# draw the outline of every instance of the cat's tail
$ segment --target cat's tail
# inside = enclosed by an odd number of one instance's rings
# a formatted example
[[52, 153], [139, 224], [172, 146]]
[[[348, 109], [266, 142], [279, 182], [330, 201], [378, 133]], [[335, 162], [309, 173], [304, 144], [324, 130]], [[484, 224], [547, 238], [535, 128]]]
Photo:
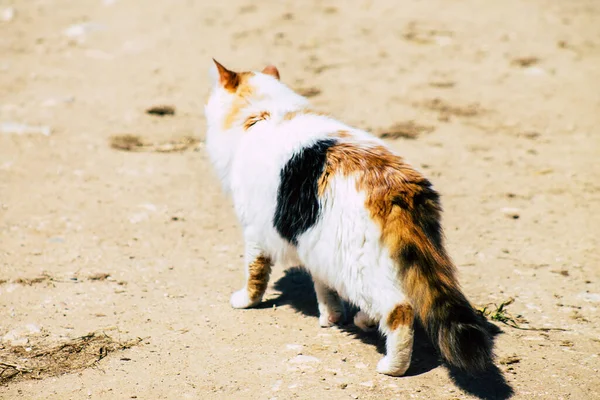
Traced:
[[475, 311], [461, 290], [457, 280], [454, 265], [444, 249], [440, 218], [441, 209], [437, 194], [426, 180], [425, 184], [419, 185], [413, 196], [405, 197], [393, 202], [397, 207], [391, 222], [395, 229], [394, 242], [404, 289], [415, 311], [432, 340], [438, 347], [443, 357], [452, 365], [471, 372], [483, 371], [492, 362], [492, 343], [485, 325], [485, 319]]

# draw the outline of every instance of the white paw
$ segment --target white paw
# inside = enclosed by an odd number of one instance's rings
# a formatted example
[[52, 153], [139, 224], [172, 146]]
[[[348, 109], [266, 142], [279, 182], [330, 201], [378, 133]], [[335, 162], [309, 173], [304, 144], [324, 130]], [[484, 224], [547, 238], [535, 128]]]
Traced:
[[357, 327], [363, 331], [368, 332], [376, 330], [378, 324], [365, 313], [362, 311], [358, 311], [354, 317], [354, 323]]
[[244, 288], [233, 293], [230, 299], [230, 303], [233, 308], [241, 309], [250, 307], [256, 304], [258, 302], [252, 302], [249, 297], [246, 289]]
[[319, 318], [319, 323], [321, 327], [330, 327], [341, 322], [343, 314], [341, 311], [337, 311], [339, 312], [321, 312]]
[[398, 365], [398, 363], [393, 363], [391, 359], [387, 355], [378, 362], [377, 367], [377, 372], [387, 375], [392, 376], [403, 376], [407, 369], [408, 369], [409, 363], [404, 363], [407, 365]]

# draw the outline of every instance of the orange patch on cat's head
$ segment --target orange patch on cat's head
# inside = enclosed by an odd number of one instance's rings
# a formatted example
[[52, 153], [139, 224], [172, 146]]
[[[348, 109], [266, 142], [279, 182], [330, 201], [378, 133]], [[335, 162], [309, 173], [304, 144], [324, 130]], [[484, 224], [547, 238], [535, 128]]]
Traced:
[[247, 105], [250, 99], [256, 93], [250, 82], [250, 78], [255, 74], [252, 72], [237, 72], [230, 70], [214, 59], [213, 60], [218, 73], [218, 86], [224, 89], [226, 93], [230, 96], [226, 103], [228, 106], [223, 118], [223, 129], [230, 129], [239, 120], [243, 110]]
[[251, 72], [235, 72], [226, 68], [220, 63], [214, 59], [213, 60], [218, 71], [219, 79], [219, 84], [230, 93], [238, 93], [242, 88], [246, 95], [250, 91], [248, 87], [248, 79], [254, 74]]

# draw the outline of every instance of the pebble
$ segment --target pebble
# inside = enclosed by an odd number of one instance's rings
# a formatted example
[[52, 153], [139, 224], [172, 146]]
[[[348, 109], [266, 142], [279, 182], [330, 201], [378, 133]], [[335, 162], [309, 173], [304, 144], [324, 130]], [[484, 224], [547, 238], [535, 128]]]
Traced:
[[149, 217], [148, 213], [144, 212], [139, 212], [132, 215], [128, 218], [130, 223], [135, 224], [142, 222], [148, 219], [149, 219]]
[[51, 133], [51, 128], [47, 126], [33, 126], [20, 123], [12, 122], [4, 122], [0, 124], [0, 133], [9, 134], [15, 134], [19, 135], [28, 134], [41, 134], [48, 137]]
[[54, 107], [60, 104], [65, 104], [74, 102], [75, 98], [72, 96], [67, 96], [69, 97], [57, 98], [49, 98], [44, 101], [40, 104], [44, 107]]
[[317, 358], [312, 356], [304, 355], [297, 355], [297, 356], [289, 360], [289, 363], [296, 364], [319, 363], [321, 361]]
[[14, 346], [24, 346], [28, 344], [29, 343], [29, 339], [25, 337], [21, 338], [15, 338], [15, 339], [10, 341], [10, 343]]
[[286, 349], [298, 352], [300, 355], [303, 348], [303, 346], [299, 344], [286, 344]]
[[514, 219], [518, 219], [520, 216], [520, 209], [511, 207], [505, 207], [500, 210], [506, 217]]
[[14, 8], [10, 7], [6, 7], [8, 8], [3, 9], [0, 15], [0, 19], [4, 22], [9, 22], [13, 20], [15, 15], [15, 11]]
[[539, 76], [547, 74], [546, 70], [538, 66], [533, 66], [531, 67], [525, 68], [524, 71], [525, 74], [535, 76]]
[[279, 391], [283, 381], [281, 380], [277, 380], [273, 386], [272, 386], [271, 390], [274, 391]]
[[360, 369], [366, 369], [367, 367], [367, 365], [363, 363], [357, 363], [355, 366], [355, 368]]
[[593, 302], [600, 302], [600, 294], [596, 293], [582, 293], [578, 296], [580, 297], [584, 300], [586, 301]]
[[97, 49], [87, 49], [84, 54], [88, 57], [91, 58], [101, 60], [110, 60], [114, 59], [114, 55], [111, 54]]
[[36, 324], [30, 323], [23, 327], [14, 329], [5, 334], [2, 338], [2, 342], [7, 342], [14, 346], [26, 346], [29, 342], [28, 335], [37, 334], [41, 332], [41, 328]]
[[63, 34], [69, 38], [76, 41], [81, 42], [85, 41], [88, 34], [95, 31], [103, 30], [105, 27], [100, 24], [92, 22], [85, 22], [87, 23], [75, 24], [70, 26], [63, 31]]
[[24, 327], [27, 329], [30, 334], [34, 334], [39, 333], [41, 332], [41, 328], [37, 325], [32, 323], [30, 324], [28, 324]]

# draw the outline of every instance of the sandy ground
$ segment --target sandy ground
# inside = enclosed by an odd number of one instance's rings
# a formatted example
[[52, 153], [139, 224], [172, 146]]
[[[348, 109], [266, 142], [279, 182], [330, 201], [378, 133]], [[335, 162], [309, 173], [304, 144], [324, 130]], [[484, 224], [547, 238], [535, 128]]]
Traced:
[[[597, 251], [600, 237], [600, 3], [595, 0], [415, 1], [285, 1], [0, 0], [0, 339], [0, 389], [0, 399], [410, 399], [516, 398], [525, 399], [600, 399], [600, 257]], [[120, 151], [109, 146], [111, 134], [134, 134], [153, 144], [190, 135], [204, 139], [203, 105], [208, 91], [208, 66], [213, 56], [232, 69], [258, 69], [275, 62], [289, 86], [311, 91], [315, 106], [359, 127], [380, 132], [400, 122], [424, 128], [416, 138], [388, 139], [395, 149], [428, 174], [443, 195], [448, 246], [458, 266], [465, 291], [478, 306], [515, 299], [503, 315], [532, 330], [517, 329], [496, 321], [497, 367], [481, 377], [468, 377], [443, 365], [427, 340], [420, 334], [408, 377], [392, 378], [375, 373], [383, 342], [375, 335], [358, 334], [353, 327], [319, 329], [310, 279], [298, 272], [276, 269], [262, 308], [242, 311], [229, 308], [229, 295], [243, 284], [242, 241], [230, 202], [223, 195], [202, 148], [173, 153]], [[91, 332], [110, 337], [110, 344], [86, 344], [60, 359], [47, 349], [73, 349], [64, 345]], [[144, 113], [149, 106], [174, 105], [176, 114], [162, 117]], [[18, 133], [14, 123], [51, 128], [51, 132]], [[48, 364], [31, 369], [32, 354]], [[50, 376], [61, 365], [66, 374]]]

